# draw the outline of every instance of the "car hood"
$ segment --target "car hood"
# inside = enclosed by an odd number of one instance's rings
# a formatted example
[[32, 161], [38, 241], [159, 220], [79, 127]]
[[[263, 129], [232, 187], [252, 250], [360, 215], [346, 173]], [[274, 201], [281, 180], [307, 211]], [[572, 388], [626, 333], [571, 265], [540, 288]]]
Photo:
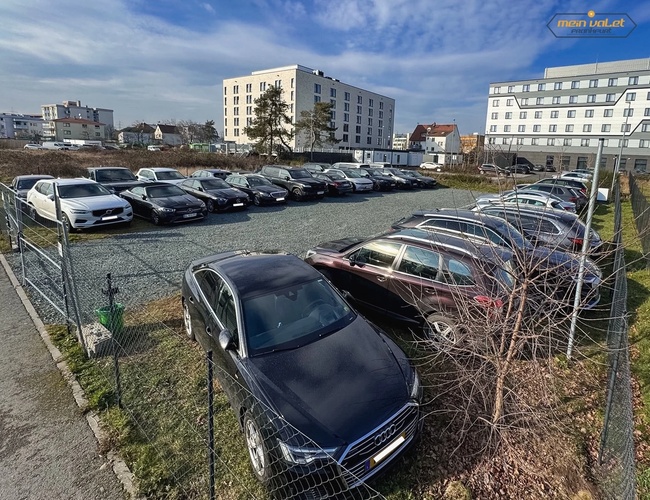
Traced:
[[323, 188], [326, 186], [326, 182], [317, 179], [303, 178], [292, 178], [291, 180], [294, 182], [306, 184], [311, 186], [316, 189], [319, 188]]
[[84, 210], [88, 211], [116, 207], [123, 207], [128, 206], [128, 202], [116, 195], [110, 194], [111, 195], [94, 196], [79, 198], [67, 198], [61, 199], [61, 206], [67, 208], [77, 210]]
[[317, 252], [324, 251], [331, 253], [339, 253], [343, 252], [349, 248], [365, 240], [365, 238], [357, 237], [350, 237], [342, 239], [336, 240], [321, 243], [316, 247], [312, 250]]
[[187, 206], [199, 206], [201, 205], [200, 201], [188, 194], [186, 195], [181, 195], [162, 198], [155, 198], [149, 200], [157, 206], [163, 207], [170, 208], [175, 208]]
[[270, 194], [273, 193], [281, 192], [285, 192], [287, 191], [283, 188], [276, 186], [260, 185], [262, 186], [257, 186], [250, 188], [251, 190], [255, 192], [266, 193]]
[[134, 187], [139, 186], [144, 184], [144, 181], [134, 180], [129, 181], [120, 181], [104, 182], [100, 182], [103, 186], [109, 189], [113, 189], [117, 191], [122, 191]]
[[[540, 262], [540, 269], [566, 276], [568, 279], [573, 280], [577, 279], [580, 265], [580, 257], [569, 253], [540, 246], [531, 250], [534, 261], [533, 263]], [[600, 282], [602, 276], [602, 272], [592, 259], [587, 258], [585, 264], [585, 273], [584, 275], [586, 280]]]
[[358, 316], [353, 322], [344, 328], [308, 345], [295, 349], [271, 353], [248, 359], [249, 369], [264, 397], [286, 421], [323, 447], [340, 446], [354, 441], [377, 427], [393, 415], [409, 401], [407, 377], [388, 344], [378, 332], [365, 320]]
[[234, 188], [221, 188], [219, 189], [211, 189], [206, 191], [207, 193], [221, 198], [225, 198], [229, 199], [238, 198], [248, 199], [248, 195], [242, 191], [238, 189]]

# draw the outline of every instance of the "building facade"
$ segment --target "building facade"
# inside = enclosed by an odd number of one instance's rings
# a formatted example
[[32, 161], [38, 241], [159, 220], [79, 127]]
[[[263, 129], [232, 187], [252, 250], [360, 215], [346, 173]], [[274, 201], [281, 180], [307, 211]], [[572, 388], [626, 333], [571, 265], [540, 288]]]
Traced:
[[409, 143], [412, 150], [421, 150], [424, 154], [424, 160], [449, 166], [462, 163], [462, 158], [460, 133], [456, 124], [440, 124], [435, 123], [428, 125], [418, 124], [410, 135]]
[[101, 108], [91, 108], [87, 106], [82, 106], [81, 101], [63, 101], [63, 104], [49, 104], [41, 106], [43, 120], [46, 122], [44, 126], [44, 134], [45, 138], [54, 138], [55, 131], [52, 125], [55, 120], [66, 118], [75, 118], [82, 119], [103, 124], [104, 128], [112, 130], [114, 126], [113, 114], [113, 110]]
[[77, 141], [103, 141], [105, 137], [105, 128], [104, 124], [93, 121], [80, 118], [63, 118], [54, 120], [45, 123], [48, 129], [53, 131], [53, 140], [64, 142], [68, 142], [72, 140]]
[[394, 133], [392, 139], [392, 148], [396, 150], [409, 150], [409, 143], [410, 133]]
[[604, 148], [600, 167], [614, 169], [620, 155], [620, 169], [646, 171], [650, 157], [650, 58], [547, 68], [542, 79], [490, 83], [487, 108], [485, 152], [487, 161], [491, 153], [515, 153], [519, 158], [524, 157], [534, 164], [547, 164], [564, 169], [594, 167], [599, 138], [604, 138]]
[[[331, 126], [336, 128], [335, 136], [340, 142], [332, 147], [346, 149], [365, 147], [390, 148], [394, 124], [395, 100], [385, 96], [343, 83], [337, 79], [326, 76], [319, 70], [315, 70], [299, 65], [288, 66], [253, 72], [251, 75], [227, 79], [223, 83], [224, 140], [242, 144], [251, 142], [243, 131], [254, 119], [254, 101], [258, 98], [271, 86], [281, 87], [283, 91], [282, 99], [289, 105], [289, 115], [294, 125], [300, 118], [301, 111], [313, 111], [315, 102], [328, 102], [332, 104], [332, 117]], [[306, 148], [306, 138], [297, 135], [289, 145], [294, 149]]]
[[10, 113], [0, 113], [0, 138], [9, 139], [15, 139], [38, 140], [43, 134], [43, 125], [44, 121], [40, 115], [33, 115]]

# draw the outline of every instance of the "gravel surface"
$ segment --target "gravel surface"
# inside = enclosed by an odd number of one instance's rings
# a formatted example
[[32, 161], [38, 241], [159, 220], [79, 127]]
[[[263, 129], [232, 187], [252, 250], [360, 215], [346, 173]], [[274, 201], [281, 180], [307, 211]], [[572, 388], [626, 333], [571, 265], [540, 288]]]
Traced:
[[[308, 249], [324, 241], [353, 236], [371, 236], [387, 230], [394, 221], [409, 215], [415, 210], [442, 207], [460, 207], [470, 204], [477, 193], [448, 188], [430, 190], [398, 191], [386, 193], [353, 194], [310, 202], [290, 202], [283, 206], [267, 207], [252, 207], [242, 212], [210, 214], [205, 220], [178, 225], [158, 227], [142, 220], [138, 226], [146, 230], [114, 235], [109, 237], [71, 244], [75, 277], [83, 310], [90, 316], [93, 310], [106, 304], [107, 300], [101, 290], [106, 288], [106, 274], [111, 272], [114, 286], [120, 288], [116, 300], [128, 306], [143, 303], [175, 293], [180, 289], [182, 274], [192, 260], [223, 251], [240, 249], [257, 250], [281, 250], [303, 256]], [[35, 306], [43, 316], [44, 322], [60, 322], [60, 316], [37, 294], [32, 294]], [[15, 253], [9, 258], [19, 277], [20, 257]]]

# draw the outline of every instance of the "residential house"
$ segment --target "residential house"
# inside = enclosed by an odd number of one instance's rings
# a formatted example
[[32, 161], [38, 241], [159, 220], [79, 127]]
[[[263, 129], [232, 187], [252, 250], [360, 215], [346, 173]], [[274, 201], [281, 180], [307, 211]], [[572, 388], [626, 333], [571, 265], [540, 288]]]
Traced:
[[[76, 118], [83, 119], [103, 124], [106, 131], [113, 131], [113, 110], [104, 108], [93, 108], [86, 106], [82, 106], [81, 101], [66, 100], [61, 104], [47, 104], [41, 106], [42, 116], [44, 121], [43, 130], [44, 138], [51, 141], [55, 136], [55, 131], [53, 126], [54, 120], [65, 118]], [[106, 139], [102, 135], [101, 140]]]
[[154, 134], [154, 139], [156, 143], [172, 146], [182, 145], [182, 137], [178, 129], [175, 125], [158, 124], [155, 129]]
[[48, 121], [49, 126], [48, 129], [54, 132], [53, 140], [58, 141], [83, 140], [86, 141], [102, 141], [105, 137], [105, 124], [81, 118], [63, 118], [59, 119]]
[[435, 123], [428, 125], [418, 124], [409, 138], [410, 149], [423, 150], [424, 154], [424, 161], [431, 161], [446, 165], [453, 165], [462, 163], [461, 141], [459, 132], [456, 124], [439, 124]]
[[144, 122], [133, 126], [124, 128], [118, 132], [118, 142], [121, 144], [150, 144], [154, 142], [154, 134], [156, 129], [152, 126]]

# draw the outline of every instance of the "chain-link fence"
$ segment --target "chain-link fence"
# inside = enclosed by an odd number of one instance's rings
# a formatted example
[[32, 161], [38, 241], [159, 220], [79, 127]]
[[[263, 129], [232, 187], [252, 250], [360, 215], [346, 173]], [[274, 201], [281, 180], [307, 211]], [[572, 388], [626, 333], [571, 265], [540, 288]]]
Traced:
[[615, 232], [613, 242], [615, 247], [613, 263], [614, 282], [608, 328], [607, 341], [609, 366], [605, 413], [598, 460], [600, 475], [600, 484], [607, 498], [618, 499], [632, 499], [636, 497], [636, 482], [633, 407], [628, 336], [627, 307], [627, 282], [624, 249], [622, 238], [622, 219], [620, 193], [620, 185], [616, 182], [614, 196], [615, 211], [614, 218]]
[[631, 172], [628, 176], [629, 181], [630, 197], [633, 212], [638, 233], [646, 259], [646, 265], [650, 268], [650, 231], [647, 230], [650, 226], [650, 204], [640, 188], [634, 175]]

